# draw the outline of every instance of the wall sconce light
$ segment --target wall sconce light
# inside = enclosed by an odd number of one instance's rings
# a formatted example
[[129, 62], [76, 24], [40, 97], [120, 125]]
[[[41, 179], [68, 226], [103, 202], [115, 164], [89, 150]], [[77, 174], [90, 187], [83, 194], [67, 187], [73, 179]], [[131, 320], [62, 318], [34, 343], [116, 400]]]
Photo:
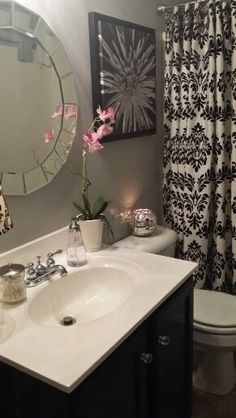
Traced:
[[13, 226], [12, 220], [10, 216], [8, 208], [5, 197], [4, 197], [1, 185], [0, 186], [0, 235], [5, 233], [10, 230]]
[[130, 222], [132, 234], [137, 236], [144, 237], [150, 236], [156, 230], [157, 224], [157, 219], [156, 215], [152, 210], [148, 209], [144, 209], [140, 208], [141, 209], [136, 209], [132, 211], [132, 213], [130, 217]]

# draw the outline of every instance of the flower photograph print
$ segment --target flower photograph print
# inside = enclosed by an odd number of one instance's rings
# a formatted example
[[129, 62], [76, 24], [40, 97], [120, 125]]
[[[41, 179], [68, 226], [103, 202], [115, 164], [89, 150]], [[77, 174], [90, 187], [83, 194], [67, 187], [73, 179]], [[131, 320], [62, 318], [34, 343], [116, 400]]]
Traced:
[[93, 103], [94, 115], [99, 105], [103, 108], [113, 107], [116, 115], [116, 123], [112, 135], [109, 137], [109, 141], [113, 139], [122, 139], [150, 134], [154, 134], [156, 130], [156, 73], [155, 50], [155, 30], [111, 17], [92, 12], [89, 15], [90, 42], [91, 60], [91, 69], [93, 96]]

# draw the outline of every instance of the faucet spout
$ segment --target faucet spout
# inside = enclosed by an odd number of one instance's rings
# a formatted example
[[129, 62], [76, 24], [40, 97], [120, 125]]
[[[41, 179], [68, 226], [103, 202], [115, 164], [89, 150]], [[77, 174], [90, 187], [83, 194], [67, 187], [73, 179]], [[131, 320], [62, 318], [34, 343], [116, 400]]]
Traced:
[[43, 274], [32, 277], [26, 279], [25, 282], [26, 287], [34, 287], [50, 279], [54, 276], [58, 274], [61, 276], [63, 276], [67, 274], [67, 271], [65, 267], [61, 265], [54, 265], [54, 266], [47, 268], [45, 272]]
[[53, 266], [54, 270], [56, 268], [59, 274], [62, 276], [66, 275], [68, 272], [66, 268], [62, 265], [57, 265]]

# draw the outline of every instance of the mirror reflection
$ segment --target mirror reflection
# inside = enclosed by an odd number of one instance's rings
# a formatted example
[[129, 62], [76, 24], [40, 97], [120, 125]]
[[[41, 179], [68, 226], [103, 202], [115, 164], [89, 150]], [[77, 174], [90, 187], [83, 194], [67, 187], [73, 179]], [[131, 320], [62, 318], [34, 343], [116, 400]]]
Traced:
[[72, 73], [69, 64], [62, 46], [53, 32], [40, 16], [12, 1], [0, 2], [0, 52], [1, 60], [0, 83], [0, 181], [6, 194], [27, 194], [49, 183], [64, 164], [68, 156], [75, 134], [77, 116], [76, 95]]

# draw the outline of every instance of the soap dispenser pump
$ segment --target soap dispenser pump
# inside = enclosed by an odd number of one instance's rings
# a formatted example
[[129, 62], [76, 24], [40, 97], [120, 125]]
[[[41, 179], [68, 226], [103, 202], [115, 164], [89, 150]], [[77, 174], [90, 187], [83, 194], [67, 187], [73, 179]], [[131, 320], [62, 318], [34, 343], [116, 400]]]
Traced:
[[67, 265], [72, 267], [76, 267], [84, 265], [87, 263], [87, 258], [81, 233], [79, 225], [76, 218], [72, 218], [71, 223], [69, 227], [69, 231], [67, 247]]

